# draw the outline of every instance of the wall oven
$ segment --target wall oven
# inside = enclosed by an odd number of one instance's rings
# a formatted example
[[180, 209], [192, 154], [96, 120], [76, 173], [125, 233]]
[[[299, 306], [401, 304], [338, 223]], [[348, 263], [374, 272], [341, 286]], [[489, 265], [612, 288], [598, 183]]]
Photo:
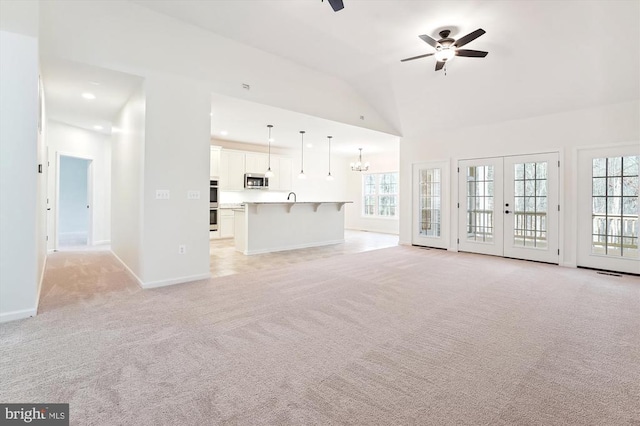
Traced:
[[210, 231], [218, 231], [218, 193], [219, 189], [217, 180], [210, 180], [210, 215], [209, 219], [210, 225]]

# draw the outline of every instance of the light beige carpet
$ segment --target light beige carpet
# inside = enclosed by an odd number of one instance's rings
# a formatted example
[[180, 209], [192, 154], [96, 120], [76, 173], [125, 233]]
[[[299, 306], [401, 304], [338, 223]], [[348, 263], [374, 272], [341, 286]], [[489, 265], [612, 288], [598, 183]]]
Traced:
[[367, 424], [606, 425], [640, 424], [640, 280], [636, 277], [611, 277], [587, 271], [492, 257], [406, 247], [398, 247], [319, 260], [293, 266], [158, 289], [141, 291], [108, 252], [58, 253], [50, 257], [40, 314], [36, 318], [0, 325], [0, 402], [70, 402], [72, 424], [93, 425], [330, 424]]

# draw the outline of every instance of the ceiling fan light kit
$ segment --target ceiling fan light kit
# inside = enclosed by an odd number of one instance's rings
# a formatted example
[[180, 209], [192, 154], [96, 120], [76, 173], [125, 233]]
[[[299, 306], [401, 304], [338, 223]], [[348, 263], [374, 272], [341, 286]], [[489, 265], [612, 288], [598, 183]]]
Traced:
[[405, 62], [430, 56], [434, 56], [436, 59], [435, 72], [444, 68], [446, 63], [452, 60], [455, 56], [466, 57], [486, 57], [489, 52], [475, 50], [459, 49], [487, 32], [482, 29], [478, 29], [456, 40], [449, 37], [451, 30], [443, 30], [439, 32], [440, 39], [437, 40], [425, 34], [418, 37], [428, 44], [436, 50], [435, 52], [402, 59], [401, 62]]

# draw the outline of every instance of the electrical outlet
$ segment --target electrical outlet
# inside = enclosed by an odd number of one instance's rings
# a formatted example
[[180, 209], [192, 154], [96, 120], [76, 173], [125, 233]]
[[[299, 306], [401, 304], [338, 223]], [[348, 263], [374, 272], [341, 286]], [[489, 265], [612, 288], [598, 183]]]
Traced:
[[182, 245], [184, 244], [180, 245], [179, 244], [178, 253], [179, 254], [186, 254], [186, 245]]
[[189, 190], [187, 193], [187, 199], [192, 200], [196, 200], [200, 199], [200, 191], [196, 190]]
[[161, 200], [166, 200], [170, 199], [170, 191], [168, 190], [156, 190], [156, 199]]

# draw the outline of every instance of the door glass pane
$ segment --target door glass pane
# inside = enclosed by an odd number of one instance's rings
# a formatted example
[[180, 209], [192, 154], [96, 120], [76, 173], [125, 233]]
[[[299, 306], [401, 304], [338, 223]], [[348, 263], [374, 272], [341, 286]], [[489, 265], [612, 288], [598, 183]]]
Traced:
[[514, 164], [514, 183], [515, 193], [513, 213], [514, 239], [513, 244], [518, 247], [539, 248], [547, 248], [547, 214], [548, 210], [547, 199], [548, 180], [547, 169], [547, 162], [530, 162], [526, 163]]
[[592, 242], [591, 252], [595, 254], [618, 257], [633, 258], [638, 258], [638, 238], [639, 234], [638, 223], [638, 170], [639, 156], [627, 156], [623, 157], [595, 158], [592, 162]]
[[440, 237], [441, 213], [441, 170], [438, 168], [420, 169], [419, 184], [419, 196], [420, 200], [419, 205], [419, 231], [420, 235], [434, 237]]
[[493, 166], [473, 166], [467, 168], [467, 233], [466, 238], [470, 241], [492, 242], [494, 236], [493, 213]]

